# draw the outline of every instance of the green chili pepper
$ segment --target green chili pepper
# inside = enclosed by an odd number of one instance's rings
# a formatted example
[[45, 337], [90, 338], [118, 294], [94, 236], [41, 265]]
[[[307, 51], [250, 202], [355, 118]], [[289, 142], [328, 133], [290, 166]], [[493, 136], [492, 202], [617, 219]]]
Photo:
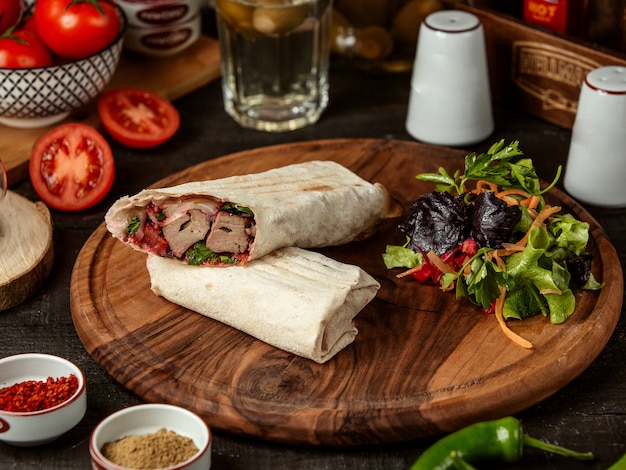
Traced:
[[457, 451], [452, 451], [450, 454], [450, 458], [453, 464], [453, 466], [455, 470], [476, 470], [475, 467], [470, 464], [464, 460], [460, 457]]
[[590, 460], [594, 458], [591, 452], [583, 453], [574, 451], [538, 440], [523, 434], [521, 422], [513, 417], [506, 417], [498, 420], [481, 422], [469, 426], [450, 434], [436, 442], [423, 453], [412, 466], [410, 470], [453, 470], [461, 467], [464, 462], [470, 465], [483, 460], [498, 460], [510, 463], [518, 461], [522, 456], [524, 447], [529, 447], [564, 456], [585, 460]]

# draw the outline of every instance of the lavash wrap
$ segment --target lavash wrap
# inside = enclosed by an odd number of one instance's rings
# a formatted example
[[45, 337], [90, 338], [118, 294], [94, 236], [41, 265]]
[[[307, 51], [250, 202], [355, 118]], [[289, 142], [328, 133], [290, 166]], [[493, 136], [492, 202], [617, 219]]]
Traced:
[[244, 265], [223, 269], [207, 269], [197, 266], [188, 266], [166, 258], [150, 255], [147, 262], [152, 292], [174, 303], [233, 327], [282, 350], [310, 359], [318, 363], [324, 363], [354, 341], [358, 331], [352, 320], [375, 296], [381, 285], [359, 267], [341, 263], [316, 252], [293, 247], [285, 247]]
[[260, 258], [277, 249], [288, 246], [310, 248], [339, 245], [371, 235], [379, 221], [384, 218], [390, 204], [386, 190], [380, 185], [369, 183], [338, 163], [331, 161], [311, 161], [285, 166], [260, 173], [235, 176], [212, 180], [192, 182], [159, 189], [146, 189], [133, 196], [125, 196], [116, 201], [105, 215], [106, 226], [113, 236], [137, 250], [147, 252], [140, 246], [127, 242], [128, 226], [134, 216], [151, 202], [158, 204], [164, 201], [187, 196], [205, 196], [247, 207], [253, 212], [256, 223], [256, 235], [249, 249], [248, 261]]

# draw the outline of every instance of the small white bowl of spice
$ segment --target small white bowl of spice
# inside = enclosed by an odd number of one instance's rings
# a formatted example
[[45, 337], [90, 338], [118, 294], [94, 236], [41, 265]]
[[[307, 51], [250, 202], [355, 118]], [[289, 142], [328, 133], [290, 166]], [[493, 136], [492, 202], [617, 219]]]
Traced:
[[63, 358], [54, 355], [35, 353], [26, 353], [0, 358], [0, 441], [17, 446], [31, 446], [43, 444], [53, 441], [77, 425], [85, 414], [87, 406], [86, 397], [86, 384], [84, 374], [75, 364]]
[[211, 452], [212, 436], [207, 424], [196, 414], [184, 408], [166, 404], [142, 404], [123, 409], [107, 417], [95, 427], [90, 437], [90, 453], [93, 468], [99, 470], [159, 469], [176, 470], [208, 470], [211, 466]]

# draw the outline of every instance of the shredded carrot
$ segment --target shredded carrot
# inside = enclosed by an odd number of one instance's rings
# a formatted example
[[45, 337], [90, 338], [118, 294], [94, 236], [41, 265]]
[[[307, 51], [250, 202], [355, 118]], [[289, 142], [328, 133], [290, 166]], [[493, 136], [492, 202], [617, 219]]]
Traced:
[[506, 293], [506, 289], [502, 286], [499, 287], [500, 292], [500, 296], [496, 299], [495, 306], [495, 315], [500, 326], [505, 335], [515, 343], [520, 346], [528, 349], [532, 349], [533, 347], [532, 343], [518, 335], [508, 328], [508, 325], [507, 325], [503, 315], [503, 309]]
[[[507, 205], [512, 206], [526, 205], [529, 210], [535, 209], [541, 201], [540, 197], [536, 195], [532, 195], [527, 192], [520, 189], [510, 189], [499, 191], [497, 185], [482, 180], [477, 182], [476, 189], [471, 193], [476, 194], [491, 191], [500, 199], [507, 203]], [[516, 198], [512, 196], [519, 196], [521, 199]]]
[[539, 213], [538, 214], [536, 218], [534, 219], [533, 224], [537, 226], [541, 225], [544, 221], [554, 214], [559, 212], [562, 208], [559, 206], [548, 206], [545, 208]]
[[520, 245], [515, 244], [511, 245], [512, 244], [508, 244], [502, 248], [494, 250], [488, 254], [492, 258], [500, 257], [498, 258], [510, 256], [512, 254], [517, 252], [524, 251], [525, 247]]
[[453, 272], [452, 268], [441, 259], [435, 252], [431, 250], [426, 255], [430, 262], [438, 268], [441, 272], [445, 274]]
[[490, 253], [490, 258], [495, 260], [496, 263], [498, 267], [504, 271], [506, 269], [506, 265], [504, 261], [496, 249], [494, 251]]
[[497, 197], [503, 201], [509, 206], [517, 206], [519, 205], [519, 201], [516, 199], [512, 197], [508, 196], [499, 196], [497, 193], [496, 196]]
[[[508, 252], [511, 252], [520, 251], [524, 249], [518, 245], [514, 243], [510, 243], [504, 242], [502, 244], [502, 249]], [[506, 256], [505, 254], [501, 254], [501, 256]]]
[[540, 201], [540, 200], [539, 196], [535, 195], [533, 195], [526, 199], [520, 201], [521, 206], [522, 205], [526, 205], [528, 209], [536, 209]]
[[540, 226], [552, 215], [559, 212], [562, 209], [558, 206], [550, 206], [552, 207], [547, 207], [538, 214], [533, 221], [529, 229], [524, 236], [516, 244], [521, 246], [525, 246], [527, 242], [530, 232], [534, 229]]
[[530, 198], [531, 196], [530, 194], [522, 190], [516, 189], [507, 189], [509, 190], [505, 190], [497, 192], [496, 195], [499, 197], [514, 195], [518, 195], [523, 197], [526, 199]]
[[467, 277], [468, 276], [471, 274], [472, 268], [472, 263], [467, 263], [463, 271], [463, 275]]
[[396, 274], [396, 278], [402, 278], [420, 270], [422, 266], [420, 265], [415, 267], [414, 267], [402, 272], [398, 274]]
[[477, 181], [475, 190], [471, 192], [476, 194], [487, 191], [488, 192], [497, 192], [498, 188], [496, 184], [486, 181], [482, 180], [478, 180], [480, 181]]
[[521, 203], [520, 199], [511, 196], [520, 196], [525, 199], [521, 200], [530, 199], [531, 195], [524, 191], [516, 189], [508, 189], [510, 190], [496, 191], [495, 196], [507, 203], [508, 206], [519, 206]]
[[451, 282], [450, 283], [448, 286], [444, 286], [444, 285], [440, 283], [440, 288], [443, 292], [447, 292], [452, 291], [455, 287], [455, 281]]

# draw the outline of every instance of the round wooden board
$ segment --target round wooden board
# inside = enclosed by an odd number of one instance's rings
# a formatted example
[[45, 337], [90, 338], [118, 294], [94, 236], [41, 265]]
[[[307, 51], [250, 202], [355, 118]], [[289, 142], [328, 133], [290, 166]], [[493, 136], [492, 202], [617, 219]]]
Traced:
[[[590, 215], [564, 193], [553, 190], [548, 199], [590, 223], [596, 276], [607, 284], [600, 292], [578, 294], [576, 311], [564, 325], [552, 325], [542, 316], [511, 324], [511, 328], [535, 344], [531, 351], [512, 344], [500, 331], [495, 317], [434, 287], [419, 285], [410, 279], [395, 279], [396, 271], [386, 271], [381, 258], [387, 244], [402, 244], [405, 238], [396, 227], [400, 219], [388, 221], [378, 234], [368, 240], [321, 251], [341, 261], [360, 265], [383, 285], [377, 296], [355, 319], [359, 332], [355, 342], [324, 365], [280, 351], [241, 332], [161, 299], [150, 291], [144, 256], [113, 239], [102, 225], [92, 234], [77, 258], [71, 281], [71, 307], [76, 330], [89, 353], [107, 373], [146, 401], [178, 404], [198, 412], [215, 429], [284, 443], [344, 446], [398, 442], [452, 431], [477, 420], [490, 419], [519, 412], [553, 394], [587, 368], [605, 346], [620, 315], [623, 293], [623, 279], [619, 259], [607, 236]], [[331, 140], [296, 143], [247, 151], [205, 162], [161, 181], [156, 186], [256, 172], [293, 163], [316, 159], [336, 160], [371, 182], [382, 182], [406, 209], [421, 194], [433, 190], [433, 186], [416, 181], [415, 174], [436, 171], [440, 165], [451, 171], [462, 167], [464, 152], [407, 141], [367, 140]]]

